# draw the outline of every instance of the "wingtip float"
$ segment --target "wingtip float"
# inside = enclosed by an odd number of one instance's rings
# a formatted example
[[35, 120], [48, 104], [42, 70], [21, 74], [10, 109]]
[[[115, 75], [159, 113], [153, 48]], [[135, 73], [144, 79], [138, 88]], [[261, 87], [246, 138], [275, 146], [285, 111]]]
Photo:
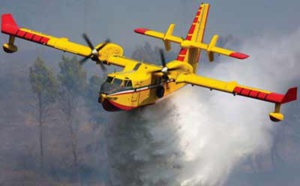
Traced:
[[202, 3], [197, 11], [189, 30], [185, 38], [180, 37], [173, 35], [175, 24], [171, 24], [165, 32], [159, 32], [154, 30], [143, 28], [138, 28], [134, 30], [136, 33], [160, 39], [163, 41], [166, 51], [171, 50], [171, 43], [176, 43], [180, 45], [181, 49], [176, 59], [167, 63], [161, 51], [161, 66], [150, 64], [132, 59], [123, 56], [123, 48], [116, 44], [107, 41], [96, 46], [92, 45], [90, 40], [85, 33], [84, 38], [89, 46], [82, 45], [77, 43], [71, 42], [66, 38], [59, 38], [24, 28], [18, 27], [11, 14], [3, 14], [1, 28], [2, 33], [9, 35], [9, 41], [3, 45], [4, 51], [10, 53], [16, 52], [15, 38], [19, 38], [23, 39], [84, 57], [83, 62], [90, 59], [101, 65], [114, 65], [123, 67], [122, 71], [108, 74], [105, 82], [101, 85], [98, 102], [102, 104], [106, 111], [131, 110], [140, 107], [153, 104], [159, 99], [170, 94], [187, 84], [196, 85], [202, 87], [260, 100], [270, 102], [275, 104], [275, 110], [268, 115], [272, 121], [282, 121], [284, 117], [280, 110], [281, 105], [293, 101], [297, 100], [297, 87], [289, 89], [286, 94], [280, 94], [269, 91], [243, 86], [234, 81], [226, 82], [219, 80], [202, 76], [196, 74], [201, 51], [206, 51], [210, 62], [214, 62], [214, 54], [219, 54], [238, 59], [247, 59], [249, 55], [217, 46], [218, 35], [214, 35], [209, 43], [204, 43], [203, 41], [210, 5]]

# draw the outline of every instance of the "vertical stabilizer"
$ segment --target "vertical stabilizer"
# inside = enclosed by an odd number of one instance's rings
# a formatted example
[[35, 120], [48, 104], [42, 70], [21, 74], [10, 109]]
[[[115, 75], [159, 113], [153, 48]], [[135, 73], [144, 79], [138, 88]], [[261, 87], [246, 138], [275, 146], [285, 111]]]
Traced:
[[[185, 40], [191, 41], [193, 42], [202, 43], [204, 36], [206, 25], [208, 15], [210, 6], [209, 4], [201, 4], [197, 12], [192, 24], [186, 37]], [[197, 48], [185, 48], [187, 49], [182, 48], [179, 53], [179, 54], [176, 60], [190, 63], [193, 67], [194, 68], [194, 72], [196, 72], [200, 56], [201, 49]]]

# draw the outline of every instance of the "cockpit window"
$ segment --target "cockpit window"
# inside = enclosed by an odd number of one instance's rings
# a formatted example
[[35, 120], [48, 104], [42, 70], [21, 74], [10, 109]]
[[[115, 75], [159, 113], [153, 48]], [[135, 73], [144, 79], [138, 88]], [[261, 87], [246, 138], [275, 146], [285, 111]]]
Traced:
[[120, 87], [122, 83], [122, 80], [120, 79], [115, 78], [113, 82], [113, 83], [116, 87]]
[[113, 79], [113, 78], [108, 76], [106, 80], [107, 83], [111, 84], [111, 83]]
[[132, 87], [132, 81], [130, 80], [125, 80], [124, 84], [126, 88], [127, 87]]

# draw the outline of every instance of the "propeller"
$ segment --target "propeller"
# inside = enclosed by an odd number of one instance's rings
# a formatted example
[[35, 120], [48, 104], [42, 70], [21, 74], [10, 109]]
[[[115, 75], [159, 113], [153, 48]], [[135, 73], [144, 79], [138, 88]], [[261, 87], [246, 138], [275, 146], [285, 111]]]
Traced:
[[163, 50], [161, 48], [159, 51], [162, 65], [163, 67], [161, 70], [161, 71], [163, 74], [162, 78], [166, 81], [169, 80], [168, 74], [167, 76], [169, 70], [167, 66], [166, 67], [166, 62]]
[[102, 45], [97, 48], [96, 49], [87, 35], [85, 32], [82, 36], [83, 36], [83, 38], [86, 42], [90, 48], [91, 49], [91, 53], [90, 55], [85, 57], [79, 61], [80, 65], [82, 65], [87, 62], [88, 59], [90, 59], [96, 62], [96, 64], [100, 64], [101, 69], [104, 71], [106, 70], [106, 69], [102, 61], [99, 60], [99, 51], [103, 48], [109, 43], [110, 43], [110, 40], [108, 39], [106, 39]]

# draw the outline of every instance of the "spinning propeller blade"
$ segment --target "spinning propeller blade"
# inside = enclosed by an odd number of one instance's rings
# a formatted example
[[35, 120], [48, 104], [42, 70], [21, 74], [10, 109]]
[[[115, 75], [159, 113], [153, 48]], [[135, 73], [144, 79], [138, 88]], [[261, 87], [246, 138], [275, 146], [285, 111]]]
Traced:
[[103, 62], [99, 60], [99, 51], [105, 47], [109, 42], [110, 44], [110, 40], [108, 39], [106, 39], [102, 45], [97, 48], [95, 48], [91, 41], [85, 32], [82, 36], [83, 38], [86, 42], [90, 48], [91, 49], [91, 53], [90, 55], [85, 57], [79, 61], [80, 65], [82, 65], [87, 62], [88, 59], [90, 59], [96, 62], [96, 64], [99, 64], [102, 70], [105, 71], [106, 69], [106, 68], [103, 63]]
[[166, 62], [163, 50], [161, 49], [158, 51], [160, 52], [161, 62], [163, 67], [166, 67]]
[[84, 39], [88, 45], [93, 51], [94, 47], [94, 46], [89, 38], [85, 32], [83, 35], [82, 35]]
[[110, 43], [110, 41], [111, 40], [107, 39], [103, 42], [105, 43], [95, 50], [99, 51], [106, 46], [106, 44]]
[[80, 65], [82, 65], [91, 57], [87, 56], [89, 57], [85, 57], [83, 58], [79, 61]]

